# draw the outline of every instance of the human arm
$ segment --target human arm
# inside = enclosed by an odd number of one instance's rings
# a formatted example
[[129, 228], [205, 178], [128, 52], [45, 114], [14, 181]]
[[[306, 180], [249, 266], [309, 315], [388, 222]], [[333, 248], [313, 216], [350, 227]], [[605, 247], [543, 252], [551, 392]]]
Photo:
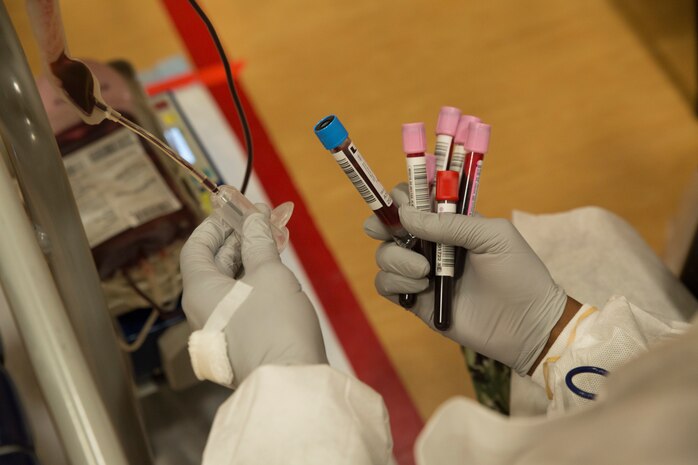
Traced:
[[[579, 379], [579, 384], [604, 381], [598, 392], [599, 399], [561, 415], [563, 405], [547, 416], [505, 417], [467, 398], [453, 398], [440, 407], [426, 425], [415, 446], [416, 462], [420, 465], [431, 465], [451, 463], [487, 463], [493, 465], [523, 465], [553, 463], [562, 465], [584, 463], [692, 463], [698, 453], [695, 432], [698, 420], [698, 401], [695, 395], [698, 383], [698, 328], [683, 323], [667, 322], [666, 326], [653, 321], [656, 316], [627, 302], [625, 298], [616, 298], [592, 313], [579, 325], [571, 324], [587, 334], [568, 347], [563, 356], [585, 362], [604, 363], [600, 356], [604, 353], [611, 357], [604, 360], [613, 373], [607, 378]], [[633, 338], [644, 333], [634, 343], [638, 344], [634, 359], [628, 360], [622, 347], [627, 347], [627, 337]], [[616, 340], [614, 344], [605, 344], [604, 339]], [[606, 338], [610, 332], [617, 336]], [[556, 395], [556, 402], [564, 397]], [[685, 334], [676, 334], [688, 328]]]
[[[574, 356], [581, 341], [586, 344], [585, 332], [592, 327], [589, 338], [599, 337], [599, 333], [605, 334], [604, 339], [596, 341], [596, 357], [616, 344], [610, 336], [627, 337], [632, 341], [646, 337], [651, 328], [660, 327], [659, 333], [675, 334], [675, 330], [686, 326], [666, 318], [637, 316], [637, 311], [625, 311], [616, 303], [598, 313], [610, 316], [598, 319], [600, 326], [591, 325], [596, 319], [596, 315], [577, 328], [575, 317], [587, 311], [591, 306], [584, 307], [566, 294], [552, 279], [544, 266], [511, 224], [505, 221], [420, 213], [402, 207], [401, 216], [405, 227], [417, 236], [436, 241], [445, 240], [461, 246], [470, 240], [466, 269], [454, 293], [454, 328], [443, 334], [459, 343], [511, 365], [521, 350], [523, 337], [538, 336], [538, 352], [527, 371], [516, 369], [521, 374], [533, 374], [538, 367], [541, 375], [533, 378], [545, 389], [541, 364], [550, 358], [559, 357], [573, 329], [578, 341], [563, 357], [581, 365], [593, 363], [587, 359], [584, 363]], [[380, 245], [376, 255], [380, 270], [376, 278], [376, 286], [379, 292], [395, 302], [394, 292], [420, 292], [414, 311], [430, 327], [433, 298], [428, 278], [429, 262], [418, 254], [397, 247], [389, 241]], [[576, 398], [571, 401], [552, 402], [549, 410], [587, 401], [575, 397], [565, 386], [566, 371], [553, 369], [554, 363], [548, 361], [548, 391], [556, 391]], [[543, 299], [543, 308], [552, 309], [552, 315], [542, 311], [538, 320], [530, 321], [525, 316], [531, 312], [531, 304], [539, 301], [552, 289], [563, 295], [551, 306]], [[380, 224], [370, 217], [365, 226], [368, 234], [376, 239], [388, 240]], [[628, 343], [619, 360], [628, 360], [647, 349], [649, 345], [632, 347]], [[406, 201], [405, 189], [398, 187], [392, 193], [397, 204], [404, 205]], [[547, 326], [547, 331], [540, 331], [541, 322]], [[560, 344], [551, 353], [554, 343], [559, 340]], [[656, 323], [644, 326], [637, 321]], [[631, 335], [627, 331], [641, 331]], [[607, 369], [617, 367], [615, 363]]]
[[[380, 395], [353, 377], [336, 371], [327, 365], [322, 339], [314, 310], [291, 271], [281, 263], [265, 214], [254, 214], [245, 220], [240, 237], [214, 217], [206, 220], [193, 234], [182, 251], [181, 262], [184, 281], [184, 307], [190, 322], [195, 329], [205, 328], [219, 310], [224, 310], [239, 283], [252, 288], [251, 292], [226, 323], [223, 333], [233, 379], [222, 384], [236, 386], [236, 391], [219, 408], [208, 439], [203, 459], [203, 465], [231, 465], [253, 463], [272, 465], [316, 465], [333, 464], [384, 465], [390, 461], [392, 444], [387, 413]], [[204, 368], [198, 374], [208, 374]]]

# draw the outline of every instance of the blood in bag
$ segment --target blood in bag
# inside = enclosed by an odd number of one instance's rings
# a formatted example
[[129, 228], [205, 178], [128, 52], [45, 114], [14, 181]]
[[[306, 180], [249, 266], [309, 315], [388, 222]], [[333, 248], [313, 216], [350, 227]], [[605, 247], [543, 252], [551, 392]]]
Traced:
[[[118, 269], [136, 264], [141, 259], [158, 251], [178, 238], [187, 237], [197, 223], [197, 216], [180, 194], [173, 175], [164, 167], [163, 162], [154, 152], [154, 148], [127, 129], [112, 121], [105, 120], [96, 125], [85, 124], [76, 111], [58, 95], [45, 77], [37, 83], [60, 150], [97, 268], [102, 279], [108, 278]], [[135, 99], [124, 77], [108, 65], [92, 62], [87, 62], [100, 83], [102, 98], [112, 107], [134, 121], [136, 110]]]

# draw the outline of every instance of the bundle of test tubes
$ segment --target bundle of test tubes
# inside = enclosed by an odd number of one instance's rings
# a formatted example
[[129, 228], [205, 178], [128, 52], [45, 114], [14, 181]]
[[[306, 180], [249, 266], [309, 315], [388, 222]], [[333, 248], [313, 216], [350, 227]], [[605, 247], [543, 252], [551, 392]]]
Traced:
[[[435, 211], [441, 214], [455, 214], [470, 215], [474, 214], [483, 160], [488, 150], [491, 127], [472, 115], [461, 115], [459, 108], [445, 106], [441, 108], [437, 122], [434, 156], [426, 155], [426, 131], [423, 123], [403, 124], [403, 149], [407, 157], [408, 182], [411, 206], [426, 212]], [[430, 260], [434, 281], [434, 327], [445, 332], [451, 327], [453, 288], [456, 280], [460, 278], [464, 268], [465, 250], [442, 244], [436, 244], [433, 252], [424, 255]], [[425, 244], [422, 250], [430, 250], [432, 246]]]
[[[488, 151], [490, 127], [478, 118], [470, 115], [462, 115], [458, 108], [445, 106], [441, 108], [436, 125], [436, 141], [434, 155], [426, 154], [426, 132], [424, 123], [404, 124], [402, 128], [403, 148], [406, 155], [410, 205], [424, 212], [436, 211], [440, 214], [452, 214], [473, 215], [484, 156]], [[334, 114], [319, 120], [314, 129], [317, 136], [325, 148], [330, 151], [338, 164], [367, 204], [388, 229], [398, 245], [420, 252], [431, 262], [434, 281], [434, 326], [441, 331], [447, 331], [451, 325], [453, 289], [455, 280], [459, 279], [463, 269], [465, 250], [442, 244], [433, 245], [419, 240], [406, 231], [400, 222], [398, 210], [392, 199], [349, 137], [346, 129]], [[400, 295], [400, 304], [408, 309], [415, 303], [415, 295]]]

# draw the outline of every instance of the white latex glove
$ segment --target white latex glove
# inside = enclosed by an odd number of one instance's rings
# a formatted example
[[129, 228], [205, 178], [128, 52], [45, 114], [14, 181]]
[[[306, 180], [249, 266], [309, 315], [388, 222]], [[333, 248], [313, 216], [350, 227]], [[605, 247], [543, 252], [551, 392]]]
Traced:
[[189, 321], [195, 330], [202, 328], [213, 311], [231, 291], [236, 282], [234, 278], [243, 266], [241, 282], [253, 287], [251, 294], [233, 314], [224, 330], [228, 354], [234, 377], [234, 385], [239, 385], [256, 367], [267, 364], [290, 365], [327, 363], [322, 335], [315, 310], [293, 273], [282, 263], [270, 231], [268, 207], [258, 205], [265, 213], [253, 213], [245, 219], [239, 240], [224, 223], [214, 217], [207, 218], [192, 234], [182, 249], [180, 259], [183, 281], [183, 307]]
[[[417, 237], [436, 243], [459, 246], [468, 249], [463, 276], [455, 285], [453, 299], [453, 322], [451, 328], [442, 334], [458, 343], [509, 366], [521, 375], [525, 375], [543, 350], [553, 328], [565, 309], [567, 298], [565, 291], [553, 281], [545, 266], [510, 222], [503, 219], [490, 219], [452, 214], [424, 213], [408, 206], [407, 187], [403, 184], [396, 187], [391, 194], [400, 208], [400, 219], [405, 229]], [[429, 262], [420, 254], [400, 247], [392, 242], [388, 233], [376, 217], [372, 216], [364, 224], [365, 233], [374, 238], [385, 241], [376, 251], [376, 259], [380, 270], [374, 282], [379, 293], [397, 304], [399, 293], [418, 293], [417, 302], [410, 310], [433, 328], [434, 297], [433, 288], [428, 278]]]

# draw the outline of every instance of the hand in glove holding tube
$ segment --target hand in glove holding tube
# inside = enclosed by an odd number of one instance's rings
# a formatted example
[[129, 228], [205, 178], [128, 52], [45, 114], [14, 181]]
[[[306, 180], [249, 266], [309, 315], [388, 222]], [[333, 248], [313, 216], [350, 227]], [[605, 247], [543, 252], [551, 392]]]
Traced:
[[[545, 266], [510, 222], [503, 219], [490, 219], [452, 214], [424, 213], [408, 206], [407, 187], [403, 183], [393, 190], [392, 196], [400, 208], [400, 219], [405, 229], [417, 237], [432, 242], [462, 247], [468, 250], [462, 277], [456, 284], [454, 292], [452, 327], [443, 334], [460, 344], [504, 363], [521, 375], [532, 372], [547, 345], [551, 344], [581, 305], [568, 298], [564, 290], [554, 282]], [[380, 270], [375, 279], [376, 288], [380, 294], [397, 303], [398, 295], [405, 293], [418, 293], [417, 301], [411, 311], [433, 328], [434, 296], [428, 277], [430, 264], [422, 255], [398, 246], [391, 241], [389, 234], [376, 217], [370, 217], [363, 227], [370, 237], [385, 241], [376, 251], [376, 259]]]
[[[251, 214], [245, 218], [240, 237], [214, 215], [206, 219], [191, 235], [182, 250], [180, 258], [184, 289], [183, 306], [192, 328], [196, 330], [190, 339], [190, 353], [197, 376], [231, 386], [237, 386], [256, 368], [264, 364], [299, 365], [327, 363], [320, 326], [314, 309], [295, 276], [281, 261], [270, 228], [268, 207], [257, 205], [265, 212]], [[242, 276], [238, 281], [234, 278], [241, 271]]]

